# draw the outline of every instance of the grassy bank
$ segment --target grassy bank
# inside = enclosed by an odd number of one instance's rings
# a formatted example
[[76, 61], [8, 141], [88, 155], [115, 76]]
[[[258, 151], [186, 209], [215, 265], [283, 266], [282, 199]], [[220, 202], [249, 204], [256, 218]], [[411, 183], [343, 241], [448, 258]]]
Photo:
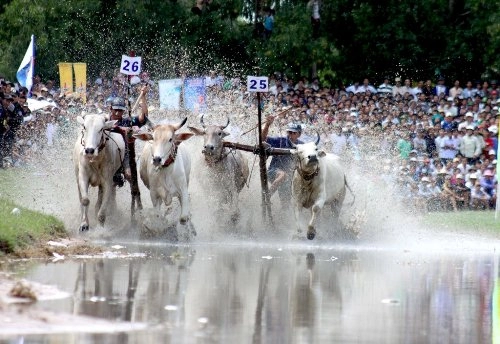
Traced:
[[[30, 245], [36, 246], [42, 241], [52, 240], [67, 236], [63, 223], [54, 217], [47, 215], [21, 207], [6, 199], [0, 198], [0, 254], [16, 254], [21, 251], [26, 250]], [[19, 211], [12, 212], [16, 207]]]
[[466, 230], [472, 232], [496, 234], [500, 237], [500, 213], [498, 219], [495, 220], [495, 211], [460, 211], [458, 212], [442, 212], [430, 213], [424, 216], [423, 221], [426, 225], [436, 228], [449, 229], [455, 229]]

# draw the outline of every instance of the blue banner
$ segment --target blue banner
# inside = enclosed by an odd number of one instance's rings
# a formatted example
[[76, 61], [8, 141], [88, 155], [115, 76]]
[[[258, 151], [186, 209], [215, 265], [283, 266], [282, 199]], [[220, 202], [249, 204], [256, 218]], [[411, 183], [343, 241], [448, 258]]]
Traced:
[[206, 107], [206, 101], [205, 78], [188, 78], [184, 80], [184, 91], [183, 96], [184, 104], [184, 108], [191, 111], [195, 113], [205, 111]]

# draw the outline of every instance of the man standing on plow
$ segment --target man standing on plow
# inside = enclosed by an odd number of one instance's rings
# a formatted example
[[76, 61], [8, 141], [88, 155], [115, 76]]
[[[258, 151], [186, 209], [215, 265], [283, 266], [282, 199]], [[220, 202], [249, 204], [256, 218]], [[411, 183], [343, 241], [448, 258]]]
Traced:
[[136, 140], [132, 137], [132, 133], [148, 123], [148, 108], [146, 98], [148, 90], [148, 85], [142, 86], [138, 101], [141, 106], [141, 111], [138, 117], [131, 114], [127, 117], [123, 117], [124, 113], [127, 109], [125, 99], [121, 97], [116, 97], [111, 101], [110, 114], [110, 120], [116, 120], [118, 121], [115, 126], [111, 131], [116, 132], [121, 134], [124, 140], [126, 149], [122, 167], [115, 174], [113, 178], [114, 184], [120, 187], [124, 185], [124, 177], [127, 181], [131, 182], [132, 175], [129, 160], [129, 154], [128, 143], [134, 142]]
[[[291, 201], [291, 178], [294, 167], [293, 155], [274, 155], [271, 160], [268, 172], [269, 179], [271, 183], [269, 190], [270, 195], [277, 191], [283, 208], [289, 206]], [[285, 148], [292, 149], [293, 147], [291, 143], [296, 144], [302, 144], [303, 142], [299, 138], [302, 132], [302, 126], [298, 123], [290, 122], [287, 127], [287, 137], [268, 137], [269, 127], [274, 122], [275, 116], [269, 115], [265, 124], [262, 130], [262, 139], [272, 147], [275, 148]], [[284, 182], [288, 180], [288, 184]]]

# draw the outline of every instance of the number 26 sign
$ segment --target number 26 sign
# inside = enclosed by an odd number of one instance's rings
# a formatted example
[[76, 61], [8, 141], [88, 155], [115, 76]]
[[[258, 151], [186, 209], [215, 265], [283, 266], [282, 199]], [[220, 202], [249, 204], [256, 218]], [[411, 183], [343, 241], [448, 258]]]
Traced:
[[268, 92], [268, 77], [248, 76], [247, 77], [247, 91], [250, 92]]
[[131, 57], [126, 55], [122, 55], [120, 70], [120, 74], [121, 73], [128, 75], [139, 75], [141, 71], [141, 57]]

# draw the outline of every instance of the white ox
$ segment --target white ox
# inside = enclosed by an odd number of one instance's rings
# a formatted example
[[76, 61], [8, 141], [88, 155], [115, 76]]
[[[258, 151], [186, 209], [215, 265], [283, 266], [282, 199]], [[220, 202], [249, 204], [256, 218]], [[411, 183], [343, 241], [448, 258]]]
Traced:
[[181, 143], [194, 135], [191, 133], [174, 133], [186, 123], [187, 117], [181, 123], [175, 124], [163, 124], [155, 126], [152, 133], [148, 132], [144, 132], [132, 135], [136, 138], [145, 141], [153, 141], [145, 143], [140, 159], [140, 175], [141, 179], [150, 192], [150, 195], [153, 206], [159, 211], [163, 202], [167, 207], [171, 205], [173, 197], [178, 197], [181, 205], [180, 223], [185, 224], [189, 222], [190, 218], [190, 208], [188, 190], [191, 162], [189, 154], [186, 148]]
[[293, 175], [292, 186], [292, 200], [294, 208], [295, 218], [298, 228], [298, 232], [301, 233], [300, 222], [300, 213], [302, 208], [311, 209], [312, 215], [308, 224], [307, 237], [310, 240], [314, 239], [316, 232], [315, 226], [320, 212], [326, 205], [330, 206], [335, 219], [338, 220], [340, 212], [346, 193], [346, 187], [352, 192], [347, 183], [345, 174], [340, 164], [338, 157], [318, 149], [319, 135], [316, 143], [312, 142], [295, 145], [291, 151], [296, 160], [296, 168]]
[[234, 221], [239, 217], [238, 196], [246, 183], [249, 175], [248, 161], [239, 150], [230, 150], [224, 146], [224, 138], [230, 134], [224, 130], [229, 124], [229, 118], [225, 126], [211, 125], [205, 126], [202, 116], [200, 121], [203, 129], [199, 129], [194, 127], [188, 127], [195, 135], [204, 137], [204, 147], [203, 151], [205, 163], [207, 167], [208, 177], [204, 182], [208, 183], [213, 192], [218, 192], [221, 197], [219, 200], [222, 204], [228, 204], [230, 209], [234, 212], [230, 219]]
[[109, 206], [115, 206], [115, 201], [116, 191], [113, 182], [113, 176], [117, 170], [121, 167], [124, 157], [125, 149], [125, 144], [121, 135], [117, 133], [106, 132], [115, 125], [116, 121], [107, 121], [104, 116], [92, 114], [87, 114], [84, 118], [78, 115], [77, 120], [82, 126], [82, 136], [77, 139], [74, 146], [73, 159], [81, 206], [81, 219], [80, 230], [85, 231], [89, 229], [88, 208], [90, 202], [88, 195], [89, 186], [98, 187], [98, 197], [96, 205], [97, 218], [100, 224], [104, 224]]

